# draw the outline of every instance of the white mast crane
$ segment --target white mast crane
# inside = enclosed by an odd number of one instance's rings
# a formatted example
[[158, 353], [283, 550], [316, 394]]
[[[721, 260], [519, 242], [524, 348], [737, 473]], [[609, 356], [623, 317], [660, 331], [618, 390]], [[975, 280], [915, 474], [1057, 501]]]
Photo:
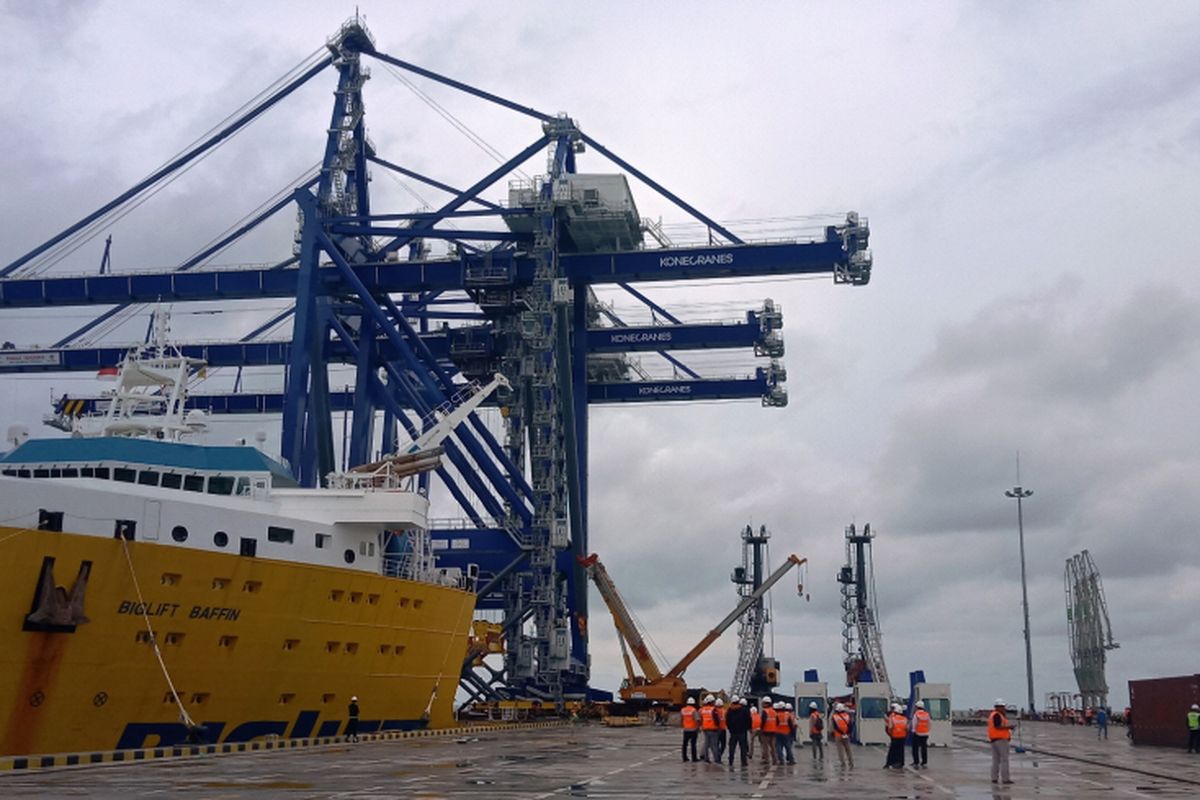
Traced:
[[842, 586], [843, 653], [847, 686], [855, 686], [862, 674], [869, 671], [874, 682], [886, 686], [888, 697], [892, 696], [890, 680], [884, 660], [874, 588], [873, 564], [871, 546], [874, 535], [867, 523], [859, 533], [853, 523], [845, 529], [846, 547], [846, 563], [837, 577]]

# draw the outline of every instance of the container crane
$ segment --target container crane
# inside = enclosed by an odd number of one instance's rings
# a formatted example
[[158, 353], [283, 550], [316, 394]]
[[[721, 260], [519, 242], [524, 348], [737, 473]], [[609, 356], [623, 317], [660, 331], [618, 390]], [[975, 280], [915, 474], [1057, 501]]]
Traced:
[[[461, 684], [471, 699], [536, 698], [562, 706], [568, 696], [602, 697], [589, 688], [586, 574], [572, 559], [589, 553], [587, 464], [590, 404], [754, 398], [770, 408], [786, 405], [779, 308], [771, 304], [740, 328], [687, 325], [634, 287], [642, 283], [826, 274], [838, 285], [867, 286], [872, 269], [868, 220], [853, 211], [766, 241], [744, 240], [587, 134], [566, 114], [552, 115], [386, 54], [356, 14], [327, 41], [325, 49], [146, 178], [24, 254], [0, 260], [0, 308], [103, 304], [107, 309], [51, 345], [0, 357], [0, 371], [92, 371], [120, 360], [125, 348], [76, 344], [137, 313], [140, 303], [220, 301], [272, 297], [289, 303], [234, 343], [179, 343], [182, 356], [240, 370], [230, 393], [192, 394], [190, 407], [215, 413], [281, 414], [280, 453], [302, 487], [331, 480], [395, 479], [420, 459], [419, 453], [372, 461], [426, 430], [417, 423], [458, 394], [462, 379], [487, 381], [498, 371], [509, 381], [488, 400], [501, 408], [503, 432], [492, 431], [477, 414], [468, 414], [439, 445], [448, 463], [433, 469], [464, 520], [431, 535], [469, 543], [439, 550], [439, 565], [481, 575], [476, 609], [504, 611], [504, 666], [481, 677], [465, 669]], [[320, 168], [292, 183], [248, 220], [165, 270], [112, 273], [111, 251], [99, 275], [43, 274], [47, 268], [276, 107], [321, 73], [337, 79]], [[431, 81], [532, 119], [536, 138], [484, 176], [460, 176], [464, 189], [390, 162], [369, 140], [365, 99], [369, 59]], [[283, 212], [296, 215], [297, 228], [270, 265], [215, 268], [210, 259]], [[628, 180], [636, 180], [709, 230], [707, 244], [677, 246], [639, 215]], [[403, 174], [450, 196], [436, 209], [404, 214], [370, 192], [372, 170]], [[669, 352], [713, 347], [748, 349], [767, 362], [747, 378], [704, 377]], [[593, 286], [617, 286], [671, 325], [597, 327]], [[507, 205], [485, 199], [492, 187], [539, 155], [547, 157], [545, 174], [510, 184]], [[679, 371], [670, 380], [639, 375], [626, 353], [656, 351]], [[282, 384], [266, 392], [241, 392], [241, 368], [270, 365]], [[348, 421], [341, 470], [360, 464], [381, 474], [336, 473], [334, 412]], [[353, 364], [354, 385], [341, 392], [331, 385], [330, 367]], [[576, 157], [586, 152], [615, 165], [580, 174]], [[61, 408], [74, 416], [95, 398], [70, 398]], [[455, 223], [477, 217], [486, 223], [467, 231]], [[271, 331], [290, 324], [290, 337], [270, 339]], [[430, 241], [445, 242], [445, 253], [430, 253]]]
[[675, 665], [663, 673], [646, 646], [645, 639], [603, 565], [594, 553], [578, 560], [591, 577], [612, 615], [624, 651], [626, 641], [642, 671], [641, 675], [636, 674], [627, 656], [625, 660], [628, 675], [619, 692], [623, 701], [655, 701], [681, 706], [689, 690], [682, 676], [687, 668], [702, 654], [736, 621], [771, 589], [792, 567], [805, 564], [808, 559], [792, 554], [751, 593], [747, 595]]

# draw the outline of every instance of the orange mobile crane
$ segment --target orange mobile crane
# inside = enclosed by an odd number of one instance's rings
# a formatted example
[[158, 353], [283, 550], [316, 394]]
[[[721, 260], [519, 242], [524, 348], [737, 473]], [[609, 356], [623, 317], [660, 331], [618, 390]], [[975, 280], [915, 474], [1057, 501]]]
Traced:
[[[644, 637], [603, 565], [594, 553], [578, 560], [587, 570], [613, 617], [628, 677], [622, 684], [618, 694], [625, 702], [646, 702], [655, 701], [675, 706], [682, 705], [689, 690], [682, 676], [684, 672], [713, 642], [792, 568], [806, 563], [807, 559], [792, 554], [752, 593], [744, 597], [733, 610], [676, 664], [664, 674], [648, 649]], [[636, 674], [630, 659], [630, 650], [640, 666], [643, 674]], [[802, 595], [802, 586], [797, 585]]]

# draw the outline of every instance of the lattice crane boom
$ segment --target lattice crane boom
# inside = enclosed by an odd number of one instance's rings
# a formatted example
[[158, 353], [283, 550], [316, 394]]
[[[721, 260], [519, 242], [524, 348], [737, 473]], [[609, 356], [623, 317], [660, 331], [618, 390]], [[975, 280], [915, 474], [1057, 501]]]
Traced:
[[1067, 560], [1064, 572], [1064, 583], [1071, 658], [1084, 707], [1107, 706], [1108, 688], [1105, 674], [1106, 652], [1120, 646], [1114, 639], [1106, 601], [1099, 572], [1087, 549]]
[[843, 653], [847, 686], [854, 686], [865, 672], [869, 672], [873, 681], [887, 687], [890, 697], [891, 686], [882, 648], [882, 639], [874, 591], [873, 562], [871, 551], [874, 535], [869, 524], [864, 525], [860, 533], [853, 523], [845, 528], [846, 548], [846, 563], [838, 574], [842, 595]]

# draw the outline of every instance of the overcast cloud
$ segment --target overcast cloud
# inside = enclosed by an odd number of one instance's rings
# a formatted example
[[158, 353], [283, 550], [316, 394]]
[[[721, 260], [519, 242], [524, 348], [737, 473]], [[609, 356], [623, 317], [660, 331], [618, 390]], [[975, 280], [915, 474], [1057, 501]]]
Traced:
[[[678, 659], [734, 605], [729, 572], [740, 559], [738, 533], [748, 523], [772, 528], [774, 561], [793, 551], [810, 558], [805, 603], [788, 587], [774, 591], [774, 649], [789, 683], [814, 666], [837, 689], [842, 680], [837, 585], [845, 524], [872, 523], [887, 664], [899, 685], [911, 668], [954, 684], [956, 707], [1025, 698], [1015, 506], [1002, 492], [1014, 485], [1018, 450], [1022, 484], [1036, 491], [1025, 511], [1037, 703], [1047, 691], [1073, 690], [1061, 575], [1066, 558], [1087, 547], [1103, 574], [1116, 639], [1108, 670], [1113, 705], [1124, 705], [1128, 679], [1196, 672], [1200, 600], [1198, 415], [1200, 195], [1200, 7], [1193, 3], [607, 3], [588, 8], [547, 3], [358, 2], [381, 50], [537, 108], [571, 113], [588, 133], [719, 221], [859, 211], [870, 218], [876, 270], [867, 288], [834, 287], [829, 280], [643, 288], [685, 319], [737, 318], [769, 296], [783, 304], [791, 405], [779, 410], [746, 403], [592, 409], [590, 542], [668, 659]], [[7, 263], [133, 184], [318, 48], [355, 8], [316, 3], [0, 2], [0, 99], [9, 115], [0, 137], [0, 262]], [[95, 271], [107, 232], [113, 233], [116, 270], [177, 264], [320, 159], [334, 79], [330, 71], [57, 267], [58, 272]], [[368, 126], [382, 157], [462, 186], [495, 166], [379, 64], [369, 61]], [[540, 135], [536, 122], [421, 81], [417, 83], [507, 157]], [[1, 423], [38, 425], [48, 394], [87, 380], [0, 378]], [[91, 317], [90, 308], [0, 313], [0, 339], [38, 345]], [[188, 338], [230, 339], [255, 327], [269, 304], [245, 303], [220, 315], [177, 312], [175, 330]], [[295, 218], [286, 213], [219, 260], [266, 263], [290, 255]], [[621, 676], [619, 652], [601, 602], [592, 595], [594, 683], [614, 689]], [[405, 212], [440, 195], [375, 172], [376, 208]], [[724, 686], [733, 673], [732, 631], [687, 672], [690, 682]], [[751, 355], [723, 353], [685, 359], [713, 376], [752, 370]], [[638, 183], [635, 195], [642, 215], [682, 223], [685, 214]], [[111, 332], [109, 341], [135, 341], [144, 332], [144, 317]], [[648, 318], [632, 301], [605, 292], [631, 320]], [[587, 153], [580, 171], [615, 171], [600, 155]], [[255, 372], [252, 386], [278, 385], [278, 377]]]

